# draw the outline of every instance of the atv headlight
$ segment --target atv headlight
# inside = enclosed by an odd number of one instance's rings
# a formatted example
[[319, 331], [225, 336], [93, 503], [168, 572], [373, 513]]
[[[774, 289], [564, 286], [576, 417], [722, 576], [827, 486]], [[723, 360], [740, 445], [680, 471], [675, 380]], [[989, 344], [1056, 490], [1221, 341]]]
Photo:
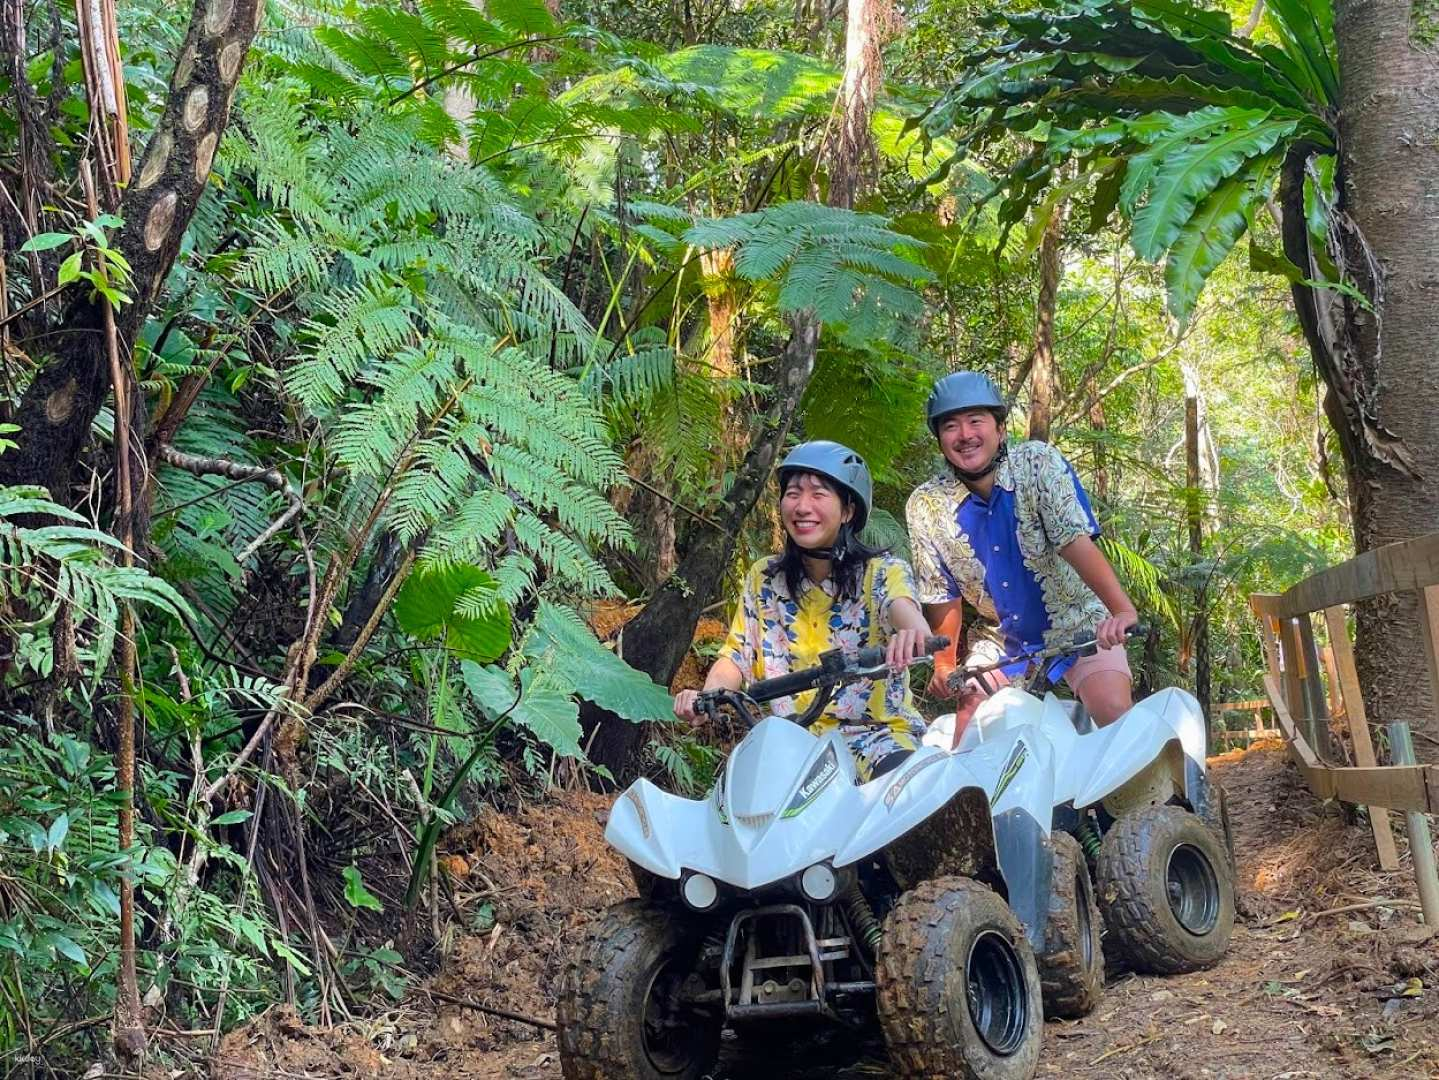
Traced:
[[681, 895], [686, 904], [696, 911], [705, 911], [713, 907], [718, 898], [718, 889], [714, 879], [702, 873], [692, 873], [681, 883]]
[[835, 873], [826, 863], [817, 863], [807, 868], [800, 877], [801, 890], [807, 899], [817, 903], [823, 903], [833, 899], [837, 891], [838, 881]]

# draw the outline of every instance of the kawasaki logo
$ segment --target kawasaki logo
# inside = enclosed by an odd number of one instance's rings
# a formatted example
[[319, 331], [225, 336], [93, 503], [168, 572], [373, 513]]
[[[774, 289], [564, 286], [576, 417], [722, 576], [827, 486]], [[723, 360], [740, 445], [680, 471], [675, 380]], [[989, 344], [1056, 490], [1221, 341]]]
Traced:
[[812, 803], [839, 772], [837, 756], [831, 744], [816, 763], [795, 794], [789, 806], [781, 817], [788, 818], [798, 815]]
[[887, 791], [884, 797], [884, 802], [887, 810], [891, 809], [902, 792], [916, 775], [925, 769], [948, 759], [948, 755], [941, 753], [936, 753], [924, 758], [903, 772]]
[[640, 822], [642, 833], [645, 839], [650, 839], [652, 831], [648, 815], [636, 791], [632, 788], [625, 792], [625, 796], [630, 800], [633, 805]]
[[1018, 773], [1027, 759], [1027, 746], [1022, 742], [1018, 742], [1011, 753], [1002, 770], [990, 800], [992, 804], [998, 802], [1002, 794]]

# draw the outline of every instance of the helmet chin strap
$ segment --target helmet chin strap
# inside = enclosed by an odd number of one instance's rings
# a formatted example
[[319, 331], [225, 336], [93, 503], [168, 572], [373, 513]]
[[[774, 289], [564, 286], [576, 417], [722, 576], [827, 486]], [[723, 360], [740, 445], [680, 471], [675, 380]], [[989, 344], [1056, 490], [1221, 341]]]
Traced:
[[838, 558], [842, 558], [849, 549], [850, 543], [850, 534], [849, 521], [842, 522], [839, 532], [832, 544], [824, 547], [806, 548], [796, 544], [803, 557], [819, 561], [833, 561]]
[[950, 463], [950, 468], [957, 477], [964, 481], [977, 482], [992, 474], [1007, 457], [1007, 443], [1001, 442], [1000, 446], [987, 465], [980, 470], [964, 470]]

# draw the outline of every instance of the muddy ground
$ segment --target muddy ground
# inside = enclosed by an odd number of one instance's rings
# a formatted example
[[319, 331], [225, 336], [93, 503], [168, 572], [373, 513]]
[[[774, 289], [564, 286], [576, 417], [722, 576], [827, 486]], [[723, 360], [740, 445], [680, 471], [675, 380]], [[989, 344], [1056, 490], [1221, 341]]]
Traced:
[[[1212, 971], [1177, 977], [1120, 976], [1110, 981], [1100, 1007], [1084, 1021], [1049, 1023], [1039, 1075], [1118, 1080], [1145, 1077], [1287, 1080], [1336, 1077], [1389, 1078], [1439, 1077], [1439, 941], [1419, 925], [1411, 877], [1377, 872], [1370, 828], [1309, 794], [1276, 742], [1213, 759], [1215, 774], [1228, 789], [1240, 871], [1240, 919], [1227, 960]], [[449, 836], [444, 863], [455, 884], [441, 971], [400, 1007], [372, 1019], [325, 1030], [306, 1029], [289, 1010], [277, 1010], [227, 1037], [210, 1066], [216, 1080], [341, 1077], [554, 1080], [561, 1075], [552, 1034], [453, 1002], [458, 999], [548, 1022], [563, 957], [593, 912], [629, 892], [628, 874], [601, 839], [608, 801], [585, 793], [492, 816]], [[732, 1045], [715, 1080], [853, 1078], [890, 1075], [881, 1044], [821, 1039], [795, 1029], [786, 1046], [749, 1059]]]

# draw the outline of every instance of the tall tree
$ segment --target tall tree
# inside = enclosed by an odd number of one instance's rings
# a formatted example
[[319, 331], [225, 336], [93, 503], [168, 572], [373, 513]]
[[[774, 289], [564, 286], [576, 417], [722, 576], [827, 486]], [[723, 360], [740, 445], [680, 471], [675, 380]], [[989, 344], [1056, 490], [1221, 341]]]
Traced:
[[[1439, 530], [1439, 372], [1435, 352], [1435, 312], [1439, 310], [1439, 7], [1409, 0], [1337, 1], [1334, 27], [1341, 70], [1339, 122], [1342, 183], [1338, 187], [1340, 213], [1353, 220], [1343, 251], [1372, 300], [1372, 311], [1346, 300], [1344, 306], [1356, 380], [1375, 416], [1406, 450], [1402, 465], [1363, 446], [1346, 446], [1350, 499], [1359, 551]], [[1359, 608], [1357, 660], [1371, 718], [1409, 718], [1419, 713], [1425, 664], [1413, 597], [1390, 596]], [[1428, 755], [1436, 753], [1437, 720], [1427, 721]]]
[[[145, 545], [147, 512], [146, 409], [131, 362], [137, 337], [162, 290], [209, 177], [244, 60], [264, 14], [264, 0], [196, 0], [164, 105], [137, 173], [117, 202], [108, 202], [123, 221], [113, 247], [131, 267], [134, 300], [115, 309], [110, 298], [76, 280], [54, 318], [34, 322], [24, 345], [44, 363], [22, 398], [17, 414], [18, 446], [0, 460], [0, 482], [45, 485], [60, 503], [68, 502], [70, 475], [107, 393], [113, 392], [116, 420], [114, 531], [124, 544], [126, 563]], [[5, 4], [0, 38], [28, 156], [21, 164], [23, 196], [30, 207], [62, 201], [48, 166], [64, 156], [52, 133], [41, 137], [40, 105], [23, 70], [23, 13], [19, 4]], [[127, 874], [120, 886], [119, 971], [115, 1016], [115, 1045], [128, 1058], [142, 1054], [146, 1043], [136, 973], [134, 880]], [[134, 626], [126, 614], [117, 659], [119, 669], [117, 791], [120, 800], [119, 841], [124, 849], [133, 845], [135, 753], [133, 704]], [[103, 29], [113, 27], [113, 16], [101, 15], [99, 25], [81, 20], [92, 113], [120, 118], [117, 49]], [[106, 145], [106, 138], [125, 138], [123, 120], [111, 127], [107, 118], [96, 143], [105, 189], [112, 194], [128, 177], [128, 147]], [[76, 166], [93, 220], [100, 209], [89, 153]], [[66, 284], [57, 271], [36, 263], [42, 277], [30, 284], [36, 296]], [[5, 232], [35, 231], [36, 215], [22, 212], [20, 221], [7, 221]]]
[[[790, 319], [790, 336], [774, 369], [771, 403], [754, 429], [746, 453], [713, 523], [699, 522], [691, 532], [688, 548], [675, 571], [652, 595], [644, 610], [625, 627], [619, 643], [623, 659], [668, 686], [689, 648], [702, 610], [712, 601], [735, 555], [739, 530], [766, 487], [814, 369], [822, 326], [813, 312], [799, 312]], [[875, 155], [870, 128], [875, 100], [883, 77], [880, 49], [890, 9], [886, 0], [848, 0], [845, 73], [819, 158], [828, 181], [828, 205], [850, 210], [863, 182], [865, 163]], [[587, 732], [593, 732], [590, 756], [621, 781], [635, 772], [646, 737], [643, 729], [589, 704], [583, 717]]]
[[1065, 207], [1057, 206], [1045, 226], [1039, 252], [1040, 281], [1036, 305], [1035, 329], [1030, 352], [1030, 396], [1028, 416], [1028, 434], [1030, 439], [1049, 442], [1054, 409], [1059, 395], [1059, 368], [1055, 350], [1054, 327], [1062, 265], [1061, 248]]

